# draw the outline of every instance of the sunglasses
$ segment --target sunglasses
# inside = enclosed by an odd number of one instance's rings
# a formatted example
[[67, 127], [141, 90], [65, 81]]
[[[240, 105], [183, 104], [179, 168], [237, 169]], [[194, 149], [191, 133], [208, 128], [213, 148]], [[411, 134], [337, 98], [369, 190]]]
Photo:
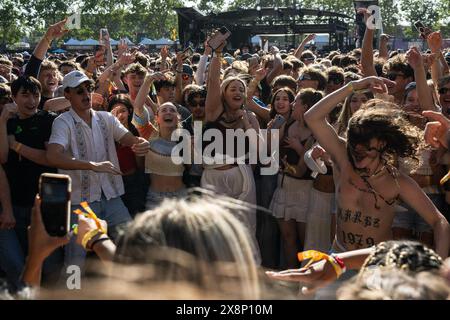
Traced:
[[182, 80], [186, 80], [185, 81], [189, 80], [191, 76], [188, 74], [182, 74]]
[[199, 101], [201, 102], [196, 102], [190, 103], [191, 108], [193, 108], [197, 107], [197, 106], [202, 108], [205, 107], [205, 101]]
[[443, 87], [439, 89], [438, 92], [439, 94], [443, 95], [448, 93], [449, 91], [450, 93], [450, 88], [447, 88]]
[[388, 75], [387, 73], [387, 78], [392, 81], [396, 80], [397, 77], [400, 76], [404, 78], [405, 76], [404, 74], [398, 73], [389, 73]]
[[88, 93], [92, 93], [95, 89], [96, 88], [92, 85], [89, 85], [85, 87], [80, 87], [76, 88], [76, 89], [75, 93], [79, 95], [82, 95], [86, 90]]
[[329, 78], [328, 81], [328, 83], [331, 83], [336, 85], [340, 84], [344, 82], [345, 81], [339, 78]]
[[313, 80], [309, 75], [303, 74], [298, 78], [298, 81], [309, 80]]
[[412, 82], [410, 83], [405, 87], [405, 91], [410, 91], [408, 90], [416, 89], [416, 82]]

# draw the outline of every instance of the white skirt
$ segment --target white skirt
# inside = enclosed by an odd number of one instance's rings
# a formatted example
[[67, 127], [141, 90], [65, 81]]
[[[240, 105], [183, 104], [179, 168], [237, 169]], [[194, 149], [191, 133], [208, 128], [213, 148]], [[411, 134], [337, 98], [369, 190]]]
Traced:
[[[239, 165], [226, 170], [219, 170], [206, 167], [202, 174], [201, 183], [201, 187], [232, 198], [246, 202], [254, 206], [256, 205], [256, 187], [252, 169], [249, 165]], [[254, 207], [248, 210], [248, 214], [245, 218], [237, 214], [236, 216], [245, 226], [249, 230], [257, 252], [254, 253], [256, 263], [260, 265], [261, 258], [259, 249], [256, 238], [256, 208]]]
[[313, 188], [310, 193], [309, 210], [307, 217], [306, 235], [304, 249], [309, 250], [311, 249], [326, 252], [330, 251], [331, 243], [330, 234], [332, 209], [335, 196], [334, 193], [324, 193]]
[[307, 222], [307, 215], [309, 204], [309, 198], [313, 183], [313, 180], [296, 179], [285, 175], [283, 180], [283, 174], [279, 174], [278, 179], [278, 186], [274, 193], [270, 207], [273, 215], [277, 218], [287, 220], [285, 221], [292, 220], [305, 223]]

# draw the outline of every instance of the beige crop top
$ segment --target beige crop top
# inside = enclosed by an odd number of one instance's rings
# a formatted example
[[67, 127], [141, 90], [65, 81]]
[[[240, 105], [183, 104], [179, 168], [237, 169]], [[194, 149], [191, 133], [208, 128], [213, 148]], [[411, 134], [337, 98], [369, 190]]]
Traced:
[[150, 149], [145, 157], [145, 172], [165, 176], [182, 176], [185, 169], [183, 163], [179, 164], [174, 163], [172, 159], [171, 154], [173, 148], [177, 143], [159, 138], [150, 140]]

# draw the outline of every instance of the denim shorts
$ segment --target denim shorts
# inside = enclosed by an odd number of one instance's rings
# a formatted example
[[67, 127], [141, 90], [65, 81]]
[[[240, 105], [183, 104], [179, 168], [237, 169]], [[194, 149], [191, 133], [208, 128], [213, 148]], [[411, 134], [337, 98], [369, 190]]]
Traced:
[[[402, 210], [397, 210], [393, 223], [392, 227], [405, 229], [414, 231], [420, 233], [427, 232], [431, 233], [433, 230], [431, 226], [412, 208], [405, 203], [401, 203], [399, 207]], [[439, 194], [427, 194], [427, 195], [437, 208], [442, 212], [444, 207], [445, 203], [443, 195]]]
[[149, 189], [147, 194], [146, 201], [145, 209], [147, 210], [151, 210], [159, 206], [164, 200], [164, 199], [173, 198], [181, 198], [186, 197], [188, 194], [186, 187], [181, 189], [174, 192], [161, 192], [153, 191]]

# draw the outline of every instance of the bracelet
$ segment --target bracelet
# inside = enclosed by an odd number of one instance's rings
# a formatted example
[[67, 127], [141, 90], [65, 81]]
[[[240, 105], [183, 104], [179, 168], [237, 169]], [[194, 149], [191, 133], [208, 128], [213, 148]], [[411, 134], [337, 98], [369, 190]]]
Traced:
[[328, 256], [328, 260], [332, 265], [336, 273], [337, 278], [339, 278], [342, 274], [346, 272], [346, 268], [345, 264], [341, 258], [334, 254]]
[[91, 245], [90, 246], [90, 250], [94, 250], [94, 246], [98, 243], [110, 240], [112, 240], [108, 237], [104, 237], [106, 238], [99, 238], [93, 241]]
[[46, 34], [45, 36], [44, 34], [44, 38], [48, 44], [48, 48], [51, 48], [51, 45], [52, 41], [50, 40], [49, 39]]
[[331, 255], [331, 256], [321, 252], [314, 250], [309, 250], [299, 253], [298, 254], [298, 259], [300, 262], [304, 260], [310, 259], [310, 261], [306, 264], [304, 268], [306, 268], [310, 266], [313, 262], [317, 262], [323, 260], [327, 260], [332, 265], [334, 270], [336, 273], [336, 277], [338, 278], [346, 271], [346, 267], [344, 263], [340, 258], [335, 255]]
[[82, 247], [86, 250], [88, 251], [89, 250], [86, 246], [89, 241], [98, 234], [100, 233], [104, 233], [99, 229], [94, 229], [85, 234], [82, 240]]
[[19, 152], [23, 145], [22, 143], [18, 142], [15, 148], [14, 149], [15, 152], [19, 154]]
[[349, 91], [353, 93], [354, 92], [353, 83], [354, 82], [350, 81], [347, 86], [348, 89], [349, 87]]

